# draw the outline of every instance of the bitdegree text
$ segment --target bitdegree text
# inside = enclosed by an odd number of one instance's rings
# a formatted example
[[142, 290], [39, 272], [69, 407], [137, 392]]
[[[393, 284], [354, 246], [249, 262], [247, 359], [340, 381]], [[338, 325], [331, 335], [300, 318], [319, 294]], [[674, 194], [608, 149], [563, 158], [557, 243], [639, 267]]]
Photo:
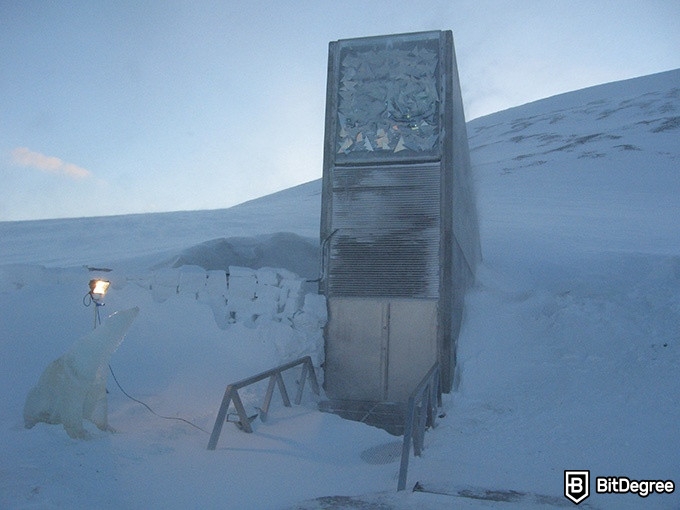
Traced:
[[675, 483], [671, 480], [631, 480], [626, 477], [596, 477], [596, 493], [634, 493], [643, 498], [653, 493], [673, 493], [675, 489]]

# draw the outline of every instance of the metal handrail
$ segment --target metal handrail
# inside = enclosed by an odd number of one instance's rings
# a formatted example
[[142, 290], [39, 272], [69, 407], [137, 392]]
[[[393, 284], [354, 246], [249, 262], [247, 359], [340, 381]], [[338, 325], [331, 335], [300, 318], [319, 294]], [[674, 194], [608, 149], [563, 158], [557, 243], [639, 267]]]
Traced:
[[401, 460], [397, 491], [405, 490], [411, 445], [413, 441], [414, 456], [420, 456], [424, 447], [424, 435], [427, 427], [434, 428], [437, 414], [437, 408], [442, 406], [441, 376], [439, 364], [435, 363], [411, 394], [407, 404]]
[[319, 387], [310, 355], [301, 358], [229, 385], [226, 388], [210, 439], [207, 448], [209, 450], [215, 450], [223, 425], [226, 420], [229, 405], [232, 400], [239, 418], [239, 428], [245, 432], [252, 433], [251, 421], [246, 412], [238, 392], [242, 388], [268, 378], [269, 382], [262, 407], [259, 414], [262, 421], [266, 421], [267, 416], [274, 390], [274, 386], [278, 386], [285, 407], [291, 406], [287, 391], [281, 374], [287, 370], [303, 364], [302, 372], [295, 400], [296, 405], [300, 404], [306, 379], [309, 377], [314, 393], [319, 395]]

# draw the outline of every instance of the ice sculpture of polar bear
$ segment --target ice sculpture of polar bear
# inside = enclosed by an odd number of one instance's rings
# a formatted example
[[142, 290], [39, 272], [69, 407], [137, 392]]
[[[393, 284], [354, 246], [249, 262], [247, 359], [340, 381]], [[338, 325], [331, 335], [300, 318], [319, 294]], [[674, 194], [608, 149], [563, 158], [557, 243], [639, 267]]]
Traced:
[[122, 342], [127, 331], [140, 310], [136, 307], [116, 313], [106, 319], [101, 326], [76, 341], [68, 352], [48, 365], [41, 376], [36, 387], [29, 392], [24, 409], [24, 421], [26, 428], [31, 428], [38, 422], [53, 424], [61, 423], [71, 438], [87, 438], [90, 434], [83, 428], [83, 419], [89, 420], [102, 430], [113, 430], [108, 426], [106, 388], [107, 366], [111, 356]]

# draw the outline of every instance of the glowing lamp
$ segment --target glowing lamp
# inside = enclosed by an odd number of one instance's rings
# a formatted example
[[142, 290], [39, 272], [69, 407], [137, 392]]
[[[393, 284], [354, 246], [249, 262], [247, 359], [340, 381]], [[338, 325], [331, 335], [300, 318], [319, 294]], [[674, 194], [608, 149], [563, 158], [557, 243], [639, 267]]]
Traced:
[[109, 280], [97, 279], [91, 279], [89, 282], [89, 287], [90, 291], [83, 297], [83, 304], [86, 306], [90, 306], [90, 304], [94, 303], [94, 328], [96, 328], [101, 322], [99, 311], [99, 307], [104, 306], [103, 299], [110, 285]]
[[102, 299], [105, 295], [108, 289], [110, 282], [106, 280], [98, 279], [93, 279], [89, 281], [90, 293], [94, 298], [98, 299]]

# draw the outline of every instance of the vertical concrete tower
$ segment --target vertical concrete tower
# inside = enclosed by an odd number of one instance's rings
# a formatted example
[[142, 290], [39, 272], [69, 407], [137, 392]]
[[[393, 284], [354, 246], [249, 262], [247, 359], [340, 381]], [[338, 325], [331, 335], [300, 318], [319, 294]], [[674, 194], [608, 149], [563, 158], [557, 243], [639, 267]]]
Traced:
[[471, 179], [468, 143], [451, 31], [427, 32], [341, 40], [329, 44], [321, 229], [323, 268], [320, 290], [327, 298], [329, 319], [325, 334], [325, 389], [330, 398], [339, 401], [376, 402], [404, 402], [435, 361], [440, 363], [444, 391], [449, 391], [454, 383], [457, 338], [462, 318], [464, 292], [472, 281], [480, 253], [477, 218]]

